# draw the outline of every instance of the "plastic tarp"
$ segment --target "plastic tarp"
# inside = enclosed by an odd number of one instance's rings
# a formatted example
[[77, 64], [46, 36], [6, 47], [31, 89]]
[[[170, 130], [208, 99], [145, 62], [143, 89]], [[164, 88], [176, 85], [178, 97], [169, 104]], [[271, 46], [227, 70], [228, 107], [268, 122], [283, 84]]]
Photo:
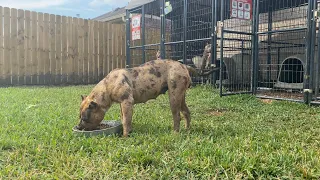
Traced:
[[141, 6], [145, 4], [147, 4], [156, 0], [131, 0], [128, 4], [125, 9], [129, 9], [127, 10], [133, 9], [137, 7]]

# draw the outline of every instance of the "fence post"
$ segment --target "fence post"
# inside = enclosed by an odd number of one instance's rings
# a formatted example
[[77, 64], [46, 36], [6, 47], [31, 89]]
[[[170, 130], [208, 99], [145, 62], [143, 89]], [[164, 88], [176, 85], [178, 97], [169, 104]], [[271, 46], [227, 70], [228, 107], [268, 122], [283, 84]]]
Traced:
[[223, 62], [224, 53], [223, 55], [224, 38], [224, 26], [223, 28], [224, 24], [223, 25], [224, 21], [224, 15], [225, 7], [224, 2], [226, 1], [222, 0], [221, 1], [221, 10], [220, 14], [221, 12], [220, 22], [221, 24], [219, 26], [220, 30], [219, 30], [221, 35], [220, 40], [220, 69], [219, 86], [220, 97], [222, 97], [222, 89], [223, 75], [222, 70], [223, 72], [223, 67], [224, 61]]
[[257, 35], [259, 24], [259, 1], [257, 0], [253, 0], [253, 8], [252, 31], [252, 71], [252, 79], [251, 88], [252, 94], [256, 94], [257, 84], [258, 72], [259, 74], [258, 66], [259, 68], [258, 55], [259, 49], [258, 44], [259, 46], [258, 39], [258, 35]]
[[126, 10], [126, 68], [129, 68], [130, 66], [130, 37], [131, 39], [130, 34], [130, 14], [129, 10]]
[[311, 75], [314, 73], [312, 73], [313, 65], [310, 63], [314, 63], [314, 59], [312, 51], [315, 48], [311, 46], [313, 45], [312, 41], [314, 41], [313, 35], [313, 31], [315, 28], [313, 19], [314, 5], [314, 0], [309, 0], [308, 3], [307, 26], [307, 36], [306, 43], [307, 41], [306, 58], [306, 66], [304, 78], [303, 93], [304, 91], [304, 101], [306, 104], [310, 104], [312, 97], [312, 79]]
[[141, 63], [145, 63], [146, 61], [145, 46], [145, 5], [142, 5], [142, 18], [141, 16], [142, 20], [142, 28], [141, 26], [142, 30], [142, 56], [143, 62]]
[[[215, 65], [216, 67], [217, 55], [217, 21], [217, 15], [218, 17], [217, 8], [217, 1], [219, 0], [212, 0], [212, 32], [211, 37], [212, 35], [211, 44], [211, 63]], [[212, 78], [212, 85], [216, 85], [217, 72], [214, 72], [212, 75], [211, 80]]]
[[[318, 44], [317, 42], [318, 46], [316, 47], [318, 47], [318, 51], [317, 58], [315, 61], [316, 61], [315, 64], [316, 69], [315, 73], [316, 71], [315, 88], [315, 97], [317, 98], [319, 94], [319, 76], [320, 64], [319, 60], [320, 56], [320, 33], [318, 30], [318, 36], [317, 40]], [[320, 27], [320, 20], [318, 17], [317, 19], [318, 23], [318, 27]]]
[[160, 47], [160, 55], [161, 59], [165, 59], [165, 43], [164, 45], [165, 41], [165, 0], [160, 0], [160, 6], [161, 26], [161, 30], [160, 34], [161, 32]]
[[183, 25], [184, 29], [183, 38], [183, 64], [187, 63], [186, 62], [187, 54], [187, 47], [186, 43], [187, 35], [187, 12], [188, 4], [187, 6], [188, 0], [184, 0], [184, 4], [183, 15], [184, 13], [183, 20]]
[[[270, 33], [268, 33], [268, 39], [267, 37], [268, 41], [267, 54], [267, 84], [268, 82], [267, 86], [269, 87], [272, 85], [268, 83], [271, 83], [271, 62], [272, 64], [271, 59], [271, 48], [272, 34]], [[272, 7], [272, 3], [269, 3], [268, 12], [268, 31], [271, 32], [273, 28], [272, 26], [273, 18]]]
[[[315, 71], [313, 70], [317, 69], [314, 67], [315, 63], [315, 48], [316, 30], [316, 25], [317, 17], [314, 15], [316, 15], [317, 7], [317, 0], [314, 0], [313, 3], [313, 8], [312, 6], [313, 11], [312, 16], [312, 33], [311, 50], [311, 57], [310, 57], [312, 65], [311, 65], [310, 69], [310, 73], [311, 79], [310, 78], [311, 84], [311, 89], [313, 89], [313, 91], [316, 84], [318, 87], [318, 83], [315, 83]], [[313, 92], [311, 95], [312, 96]]]

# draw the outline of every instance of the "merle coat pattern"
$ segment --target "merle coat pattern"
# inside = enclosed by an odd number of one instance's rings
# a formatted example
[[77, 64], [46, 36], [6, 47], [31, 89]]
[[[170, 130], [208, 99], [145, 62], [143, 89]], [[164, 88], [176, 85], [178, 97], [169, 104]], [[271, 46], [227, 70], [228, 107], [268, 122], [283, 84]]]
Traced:
[[123, 136], [127, 137], [132, 130], [132, 117], [134, 104], [144, 103], [151, 99], [155, 99], [160, 95], [168, 92], [173, 120], [173, 128], [175, 132], [179, 132], [180, 126], [180, 114], [181, 112], [185, 120], [185, 128], [189, 130], [191, 121], [189, 108], [187, 106], [185, 98], [187, 89], [191, 86], [191, 79], [189, 73], [190, 67], [173, 60], [152, 60], [138, 67], [127, 69], [115, 69], [112, 71], [96, 85], [88, 96], [82, 96], [82, 101], [80, 107], [80, 122], [77, 129], [94, 130], [103, 119], [105, 114], [113, 103], [119, 103], [121, 108], [121, 118], [123, 126]]

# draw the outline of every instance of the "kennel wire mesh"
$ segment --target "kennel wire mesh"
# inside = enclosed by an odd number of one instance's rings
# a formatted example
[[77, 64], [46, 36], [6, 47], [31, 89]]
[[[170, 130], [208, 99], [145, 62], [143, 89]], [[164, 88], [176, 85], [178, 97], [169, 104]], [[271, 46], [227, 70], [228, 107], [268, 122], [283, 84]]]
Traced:
[[[253, 17], [252, 21], [230, 18], [231, 10], [230, 1], [223, 0], [222, 11], [223, 20], [221, 34], [220, 60], [221, 68], [220, 78], [222, 95], [250, 92], [249, 87], [242, 81], [240, 86], [232, 83], [234, 81], [239, 83], [238, 79], [229, 76], [233, 72], [237, 73], [242, 71], [236, 65], [228, 65], [228, 62], [234, 62], [232, 56], [239, 50], [241, 55], [246, 54], [251, 54], [252, 61], [249, 61], [246, 71], [251, 72], [251, 80], [250, 84], [252, 93], [262, 98], [267, 98], [289, 100], [304, 102], [308, 102], [309, 94], [318, 88], [319, 71], [315, 72], [313, 67], [319, 65], [315, 49], [318, 43], [314, 42], [315, 36], [315, 19], [314, 14], [316, 10], [315, 0], [253, 0]], [[235, 42], [235, 39], [239, 39], [243, 43]], [[243, 46], [244, 44], [249, 46]]]
[[[248, 19], [233, 19], [232, 3], [245, 1], [225, 0], [158, 0], [143, 6], [145, 14], [153, 19], [152, 23], [144, 26], [145, 33], [144, 40], [128, 43], [130, 51], [129, 55], [133, 56], [132, 63], [136, 66], [155, 57], [156, 51], [160, 49], [162, 57], [177, 60], [193, 66], [199, 69], [199, 62], [204, 56], [204, 47], [208, 42], [212, 44], [212, 58], [210, 64], [221, 68], [221, 72], [215, 75], [215, 80], [211, 77], [200, 79], [192, 79], [198, 83], [209, 82], [220, 85], [221, 95], [227, 95], [243, 93], [252, 93], [263, 98], [272, 98], [289, 100], [306, 101], [306, 90], [316, 92], [312, 99], [317, 99], [318, 92], [319, 68], [317, 43], [312, 41], [316, 35], [315, 22], [318, 18], [313, 16], [317, 1], [313, 0], [252, 0], [252, 17]], [[169, 4], [173, 10], [164, 15], [165, 9]], [[315, 57], [315, 61], [311, 58]]]
[[[146, 38], [145, 51], [152, 50], [154, 46], [161, 47], [162, 42], [164, 46], [164, 58], [176, 60], [181, 62], [185, 59], [185, 63], [189, 65], [201, 64], [206, 43], [211, 43], [212, 36], [211, 36], [213, 27], [212, 24], [212, 4], [213, 0], [196, 0], [192, 1], [180, 0], [172, 0], [163, 2], [159, 1], [153, 2], [160, 6], [160, 8], [156, 6], [145, 6], [145, 17], [150, 15], [154, 16], [159, 10], [161, 17], [162, 5], [167, 5], [168, 2], [172, 8], [172, 11], [164, 15], [164, 27], [160, 27], [155, 33], [152, 33], [152, 38], [158, 39], [159, 44], [155, 41], [149, 41]], [[192, 77], [194, 83], [203, 83], [208, 81], [208, 77], [203, 78], [201, 77]], [[140, 61], [133, 58], [132, 61], [136, 67]], [[146, 37], [148, 37], [148, 31], [150, 34], [150, 29], [146, 30]], [[147, 59], [153, 55], [145, 55]], [[156, 26], [161, 25], [161, 21], [160, 24], [155, 22]], [[161, 35], [161, 28], [165, 29]], [[199, 70], [200, 66], [194, 66]], [[151, 27], [146, 24], [145, 28]], [[133, 52], [138, 50], [132, 50]], [[154, 58], [156, 53], [154, 52]]]
[[258, 37], [259, 41], [258, 79], [257, 96], [259, 97], [268, 98], [285, 99], [297, 101], [303, 101], [304, 97], [303, 91], [304, 87], [304, 74], [306, 63], [306, 57], [307, 29], [308, 21], [307, 17], [308, 11], [308, 4], [306, 0], [288, 1], [290, 0], [274, 1], [260, 0], [259, 3], [259, 29]]
[[[129, 51], [127, 54], [127, 67], [135, 67], [139, 66], [144, 63], [156, 59], [157, 52], [160, 50], [161, 32], [161, 22], [160, 1], [154, 1], [144, 5], [138, 8], [131, 10], [127, 11], [127, 18], [129, 22], [127, 22], [128, 29], [127, 30], [127, 37], [130, 37], [130, 39], [127, 39], [127, 51]], [[137, 16], [140, 16], [140, 37], [133, 39], [132, 36], [132, 19]], [[170, 27], [170, 23], [169, 25], [167, 21], [167, 26]]]
[[[212, 22], [213, 4], [214, 2], [211, 0], [195, 0], [187, 2], [187, 9], [186, 18], [187, 16], [186, 24], [187, 28], [186, 35], [186, 58], [189, 62], [191, 60], [194, 64], [196, 69], [201, 70], [202, 61], [208, 59], [210, 65], [212, 64], [211, 60], [208, 54], [204, 53], [206, 44], [212, 44], [212, 34], [214, 26]], [[198, 77], [194, 76], [192, 79], [194, 84], [201, 84], [212, 83], [211, 76], [204, 76]]]
[[184, 15], [184, 0], [172, 0], [174, 1], [170, 1], [170, 3], [172, 7], [172, 11], [168, 14], [164, 15], [165, 20], [169, 22], [170, 22], [170, 29], [168, 33], [168, 37], [164, 43], [165, 45], [165, 58], [176, 60], [180, 60], [183, 59], [183, 53], [184, 53], [183, 49], [184, 29], [184, 21], [183, 23]]

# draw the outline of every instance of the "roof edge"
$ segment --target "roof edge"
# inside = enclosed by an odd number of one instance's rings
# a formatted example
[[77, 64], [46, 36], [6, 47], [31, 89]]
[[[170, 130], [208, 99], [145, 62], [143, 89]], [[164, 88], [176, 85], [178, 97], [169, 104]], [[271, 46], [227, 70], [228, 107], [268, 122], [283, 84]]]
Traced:
[[157, 0], [131, 0], [125, 8], [126, 10], [130, 10], [141, 6], [152, 2]]

